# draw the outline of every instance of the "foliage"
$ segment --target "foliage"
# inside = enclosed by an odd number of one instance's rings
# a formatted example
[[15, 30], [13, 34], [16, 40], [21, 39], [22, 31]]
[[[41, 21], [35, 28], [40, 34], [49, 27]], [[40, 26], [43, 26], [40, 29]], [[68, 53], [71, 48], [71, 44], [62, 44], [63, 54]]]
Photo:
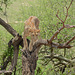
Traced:
[[13, 45], [11, 48], [7, 47], [7, 50], [5, 50], [2, 56], [3, 61], [3, 63], [5, 59], [10, 56], [12, 59], [13, 51]]

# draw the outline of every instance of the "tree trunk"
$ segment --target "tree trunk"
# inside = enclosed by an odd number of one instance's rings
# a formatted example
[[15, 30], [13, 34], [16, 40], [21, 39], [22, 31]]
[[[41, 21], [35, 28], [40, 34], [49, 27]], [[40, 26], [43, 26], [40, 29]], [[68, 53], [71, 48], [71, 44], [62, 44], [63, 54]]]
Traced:
[[34, 75], [36, 67], [36, 65], [38, 58], [36, 53], [35, 52], [31, 53], [30, 54], [29, 50], [24, 50], [22, 57], [22, 75]]

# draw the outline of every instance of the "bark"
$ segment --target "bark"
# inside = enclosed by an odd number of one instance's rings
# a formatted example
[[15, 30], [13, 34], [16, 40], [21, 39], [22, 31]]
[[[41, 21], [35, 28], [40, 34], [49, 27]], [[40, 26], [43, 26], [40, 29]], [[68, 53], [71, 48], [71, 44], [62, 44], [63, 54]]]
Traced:
[[[24, 50], [22, 56], [22, 75], [35, 75], [35, 71], [37, 64], [38, 56], [38, 52], [41, 46], [40, 46], [33, 51], [35, 52], [29, 52], [29, 50]], [[33, 47], [33, 49], [34, 49], [34, 48]]]
[[12, 27], [0, 18], [0, 23], [11, 35], [16, 36], [16, 34], [18, 34]]
[[12, 75], [12, 73], [13, 72], [9, 71], [2, 70], [1, 72], [0, 70], [0, 74], [4, 73], [4, 75]]
[[18, 46], [14, 46], [14, 54], [11, 67], [9, 69], [10, 71], [14, 71], [12, 70], [16, 67], [17, 63], [18, 56], [19, 48]]

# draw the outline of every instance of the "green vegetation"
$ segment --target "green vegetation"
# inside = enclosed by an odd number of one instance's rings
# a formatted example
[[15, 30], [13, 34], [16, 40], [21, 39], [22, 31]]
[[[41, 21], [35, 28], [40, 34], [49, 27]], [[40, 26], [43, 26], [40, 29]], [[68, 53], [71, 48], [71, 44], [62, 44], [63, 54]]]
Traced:
[[[3, 3], [5, 4], [2, 4], [2, 6], [0, 6], [0, 18], [4, 19], [7, 22], [21, 35], [24, 30], [24, 21], [30, 17], [28, 16], [37, 16], [39, 18], [40, 22], [40, 23], [41, 37], [44, 39], [50, 39], [50, 38], [57, 30], [57, 29], [61, 27], [62, 25], [61, 23], [59, 24], [56, 23], [60, 22], [58, 18], [56, 16], [57, 11], [59, 10], [59, 15], [62, 20], [64, 20], [66, 12], [66, 6], [68, 6], [71, 1], [72, 0], [4, 0], [2, 1], [7, 1]], [[66, 69], [66, 71], [62, 74], [61, 72], [57, 72], [53, 69], [55, 68], [53, 64], [52, 66], [52, 62], [49, 61], [51, 60], [45, 60], [47, 59], [41, 60], [43, 56], [50, 53], [49, 49], [51, 48], [47, 47], [43, 46], [45, 47], [42, 47], [40, 52], [39, 53], [39, 59], [37, 63], [37, 67], [35, 73], [35, 75], [65, 75], [69, 73], [70, 71], [71, 73], [71, 75], [74, 75], [74, 70], [70, 69]], [[0, 25], [0, 65], [2, 62], [2, 57], [5, 52], [7, 55], [8, 51], [6, 50], [9, 50], [7, 46], [8, 42], [11, 40], [12, 36]], [[66, 29], [62, 30], [62, 32], [57, 36], [57, 40], [54, 40], [57, 42], [62, 44], [63, 43], [74, 36], [75, 34], [75, 28], [71, 28], [73, 29]], [[65, 24], [74, 25], [75, 23], [75, 12], [74, 14], [75, 8], [74, 10], [75, 6], [75, 2], [73, 2], [73, 3], [69, 10], [69, 15], [65, 23]], [[21, 57], [22, 57], [21, 55], [21, 51], [19, 51], [19, 53], [17, 69], [16, 75], [20, 75], [22, 74], [22, 70], [21, 66], [22, 62]], [[75, 56], [74, 55], [75, 50], [74, 52], [75, 47], [71, 48], [70, 51], [68, 48], [66, 52], [67, 53], [66, 56], [67, 58], [71, 58]], [[64, 49], [60, 50], [59, 49], [55, 49], [55, 53], [63, 54]], [[70, 44], [73, 44], [75, 46], [75, 40]], [[6, 2], [7, 4], [7, 8], [6, 6], [5, 8]], [[0, 3], [1, 4], [2, 0], [1, 0]], [[43, 52], [45, 53], [41, 53], [41, 51]], [[45, 52], [47, 51], [48, 53]], [[6, 10], [4, 9], [6, 8]], [[21, 47], [20, 48], [21, 50]]]

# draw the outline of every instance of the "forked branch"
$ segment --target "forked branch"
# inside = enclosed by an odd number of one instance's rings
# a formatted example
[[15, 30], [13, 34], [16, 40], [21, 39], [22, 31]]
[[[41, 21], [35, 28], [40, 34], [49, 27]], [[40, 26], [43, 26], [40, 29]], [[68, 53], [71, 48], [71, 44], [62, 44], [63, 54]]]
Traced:
[[75, 36], [74, 36], [63, 45], [68, 45], [69, 43], [75, 39]]
[[69, 6], [65, 8], [67, 9], [67, 11], [66, 16], [64, 22], [64, 24], [68, 16], [68, 11], [70, 7], [72, 4], [73, 0], [72, 0]]
[[19, 33], [15, 32], [17, 31], [15, 30], [8, 24], [3, 20], [0, 18], [0, 23], [9, 33], [13, 36], [15, 36]]
[[66, 16], [64, 20], [64, 21], [58, 16], [59, 12], [59, 9], [57, 12], [56, 16], [62, 23], [64, 28], [65, 25], [66, 24], [64, 24], [68, 16], [68, 11], [69, 9], [72, 4], [73, 0], [72, 0], [69, 6], [69, 7], [66, 7], [67, 11]]
[[64, 21], [58, 16], [59, 12], [59, 9], [57, 12], [56, 17], [60, 20], [63, 25], [62, 27], [58, 29], [50, 39], [48, 42], [51, 43], [58, 34], [59, 33], [61, 33], [59, 32], [65, 28], [71, 28], [75, 27], [75, 25], [71, 25], [70, 27], [70, 25], [66, 25], [64, 24], [68, 16], [68, 11], [70, 7], [72, 4], [73, 0], [72, 0], [68, 8], [67, 7], [67, 11], [66, 16]]

